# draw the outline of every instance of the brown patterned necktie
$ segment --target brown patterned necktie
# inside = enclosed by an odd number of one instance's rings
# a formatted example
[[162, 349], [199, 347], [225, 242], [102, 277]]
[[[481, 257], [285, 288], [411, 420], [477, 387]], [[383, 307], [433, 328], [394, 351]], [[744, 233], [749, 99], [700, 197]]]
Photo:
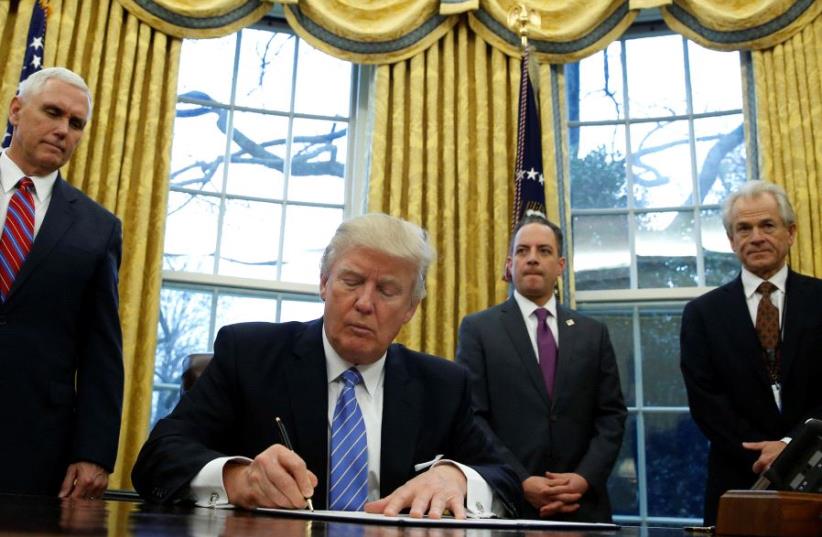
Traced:
[[758, 306], [755, 327], [759, 340], [764, 351], [769, 374], [773, 382], [778, 382], [779, 375], [778, 366], [779, 368], [777, 351], [779, 340], [779, 314], [778, 309], [773, 303], [770, 298], [772, 293], [777, 290], [777, 286], [767, 281], [763, 281], [756, 290], [762, 295]]

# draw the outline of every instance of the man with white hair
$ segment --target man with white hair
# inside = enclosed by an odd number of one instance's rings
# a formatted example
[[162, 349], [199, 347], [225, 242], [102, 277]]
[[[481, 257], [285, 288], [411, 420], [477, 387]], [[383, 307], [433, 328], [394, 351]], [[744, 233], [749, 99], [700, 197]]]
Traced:
[[121, 224], [116, 217], [61, 178], [59, 168], [67, 162], [78, 145], [91, 115], [91, 93], [82, 78], [67, 69], [55, 67], [40, 70], [24, 81], [9, 107], [9, 120], [13, 127], [10, 147], [0, 155], [0, 280], [0, 416], [5, 436], [0, 445], [0, 492], [96, 498], [105, 490], [115, 461], [119, 436], [123, 390], [122, 346], [118, 312], [118, 271], [121, 254]]
[[[168, 417], [158, 422], [141, 452], [131, 476], [136, 489], [146, 500], [162, 503], [193, 499], [198, 505], [232, 504], [245, 508], [265, 507], [302, 508], [310, 497], [317, 508], [373, 512], [394, 515], [408, 508], [412, 516], [440, 517], [446, 509], [460, 519], [469, 514], [514, 513], [518, 498], [518, 483], [475, 420], [472, 410], [468, 373], [452, 362], [410, 350], [392, 341], [415, 312], [425, 293], [425, 275], [435, 253], [422, 229], [409, 222], [383, 214], [370, 214], [341, 223], [321, 260], [320, 295], [325, 302], [323, 318], [307, 323], [246, 323], [222, 327], [215, 341], [213, 358], [201, 377]], [[278, 417], [285, 426], [287, 436], [274, 424]]]
[[822, 418], [822, 390], [818, 387], [822, 374], [822, 280], [801, 275], [788, 268], [787, 259], [797, 231], [794, 212], [784, 190], [778, 185], [761, 181], [749, 181], [729, 196], [724, 204], [723, 221], [732, 249], [742, 264], [741, 274], [728, 283], [688, 303], [683, 312], [681, 328], [681, 366], [687, 390], [691, 414], [710, 443], [704, 517], [707, 525], [715, 524], [720, 496], [729, 489], [749, 489], [759, 474], [767, 468], [808, 418]]

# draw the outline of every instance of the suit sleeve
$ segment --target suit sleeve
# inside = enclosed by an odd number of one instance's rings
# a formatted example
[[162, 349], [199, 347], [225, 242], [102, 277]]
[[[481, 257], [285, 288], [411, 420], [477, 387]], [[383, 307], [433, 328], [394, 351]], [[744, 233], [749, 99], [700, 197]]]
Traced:
[[115, 462], [118, 446], [122, 407], [124, 378], [122, 354], [122, 339], [118, 309], [118, 273], [121, 259], [122, 235], [120, 220], [114, 218], [108, 240], [84, 296], [82, 328], [85, 332], [80, 335], [78, 345], [78, 362], [76, 383], [77, 401], [71, 462], [85, 461], [94, 463], [111, 472]]
[[489, 485], [511, 515], [516, 516], [522, 501], [521, 487], [516, 474], [505, 462], [499, 449], [499, 441], [494, 442], [495, 437], [482, 427], [479, 420], [472, 409], [471, 385], [468, 373], [461, 369], [462, 386], [460, 388], [460, 403], [454, 428], [454, 438], [452, 443], [455, 447], [455, 454], [451, 459], [471, 467], [478, 472]]
[[236, 352], [233, 332], [230, 327], [224, 327], [219, 332], [214, 344], [214, 358], [192, 389], [184, 395], [170, 415], [157, 423], [140, 452], [132, 472], [132, 481], [138, 493], [146, 500], [156, 503], [172, 503], [187, 496], [189, 483], [207, 463], [219, 457], [238, 454], [226, 452], [230, 450], [226, 444], [234, 435], [230, 425], [235, 423], [237, 414], [234, 396], [237, 392], [234, 377]]
[[529, 477], [529, 472], [512, 452], [501, 442], [493, 431], [488, 420], [491, 413], [488, 390], [486, 365], [487, 361], [484, 348], [478, 333], [479, 329], [476, 320], [466, 316], [460, 324], [456, 357], [456, 362], [466, 367], [470, 375], [471, 383], [472, 404], [478, 425], [494, 443], [495, 447], [510, 467], [514, 470], [520, 482]]
[[703, 433], [715, 447], [740, 460], [746, 460], [752, 465], [757, 457], [756, 453], [742, 448], [742, 441], [766, 440], [744, 417], [734, 412], [734, 404], [722, 386], [722, 382], [713, 365], [714, 357], [703, 314], [694, 302], [689, 302], [683, 312], [680, 337], [681, 355], [681, 368], [687, 392], [691, 415]]
[[[577, 467], [576, 472], [582, 476], [593, 486], [598, 483], [605, 484], [616, 460], [622, 443], [627, 412], [622, 393], [615, 354], [607, 329], [604, 325], [600, 325], [599, 342], [599, 373], [594, 420], [594, 430], [588, 448]], [[604, 494], [604, 489], [597, 492]]]

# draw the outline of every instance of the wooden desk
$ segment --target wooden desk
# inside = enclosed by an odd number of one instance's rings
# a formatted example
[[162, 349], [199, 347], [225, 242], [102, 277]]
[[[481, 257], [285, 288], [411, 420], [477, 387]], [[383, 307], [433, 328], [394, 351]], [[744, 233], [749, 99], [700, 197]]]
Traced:
[[132, 501], [74, 500], [63, 501], [53, 498], [0, 495], [0, 536], [36, 536], [72, 535], [117, 537], [121, 536], [266, 537], [296, 536], [305, 537], [497, 537], [683, 537], [688, 535], [679, 529], [625, 527], [615, 532], [595, 532], [426, 528], [351, 524], [336, 522], [307, 521], [239, 511], [188, 507], [159, 507]]

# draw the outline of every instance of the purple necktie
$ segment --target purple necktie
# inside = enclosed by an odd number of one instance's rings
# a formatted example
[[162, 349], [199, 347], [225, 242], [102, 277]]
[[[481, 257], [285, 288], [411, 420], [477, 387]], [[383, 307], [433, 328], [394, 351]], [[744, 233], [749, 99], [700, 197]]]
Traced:
[[548, 393], [549, 397], [552, 397], [555, 375], [557, 359], [557, 347], [555, 339], [546, 321], [547, 317], [551, 314], [549, 311], [543, 308], [539, 308], [534, 311], [538, 319], [537, 334], [537, 343], [539, 364]]

